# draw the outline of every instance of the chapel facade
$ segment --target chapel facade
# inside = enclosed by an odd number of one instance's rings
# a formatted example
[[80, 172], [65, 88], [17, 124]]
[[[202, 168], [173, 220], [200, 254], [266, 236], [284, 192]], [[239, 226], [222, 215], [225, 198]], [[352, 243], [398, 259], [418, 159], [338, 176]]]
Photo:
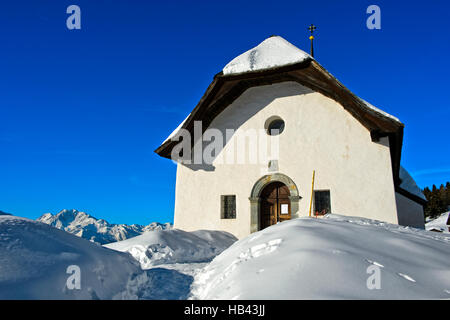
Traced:
[[306, 216], [319, 217], [327, 213], [369, 218], [391, 223], [423, 228], [424, 222], [423, 212], [424, 198], [402, 180], [406, 173], [400, 164], [404, 124], [395, 117], [384, 112], [356, 96], [327, 71], [312, 57], [280, 37], [274, 36], [232, 60], [214, 79], [197, 105], [187, 118], [155, 152], [161, 156], [177, 161], [177, 172], [174, 227], [188, 231], [203, 229], [228, 231], [239, 238], [283, 221]]

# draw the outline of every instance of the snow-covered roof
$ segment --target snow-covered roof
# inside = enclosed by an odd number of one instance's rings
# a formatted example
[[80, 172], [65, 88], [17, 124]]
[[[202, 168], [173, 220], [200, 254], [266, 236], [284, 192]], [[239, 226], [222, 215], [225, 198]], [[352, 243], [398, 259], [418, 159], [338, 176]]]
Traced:
[[163, 144], [172, 138], [176, 135], [177, 135], [188, 118], [189, 118], [190, 114], [178, 125], [178, 126], [164, 141], [162, 144]]
[[397, 122], [401, 123], [401, 121], [396, 117], [374, 106], [368, 102], [363, 99], [359, 98], [365, 105], [368, 108], [375, 112], [391, 119]]
[[[310, 55], [290, 43], [280, 36], [273, 36], [266, 39], [258, 45], [235, 58], [226, 65], [222, 70], [224, 75], [230, 75], [256, 71], [260, 71], [294, 64], [303, 62], [308, 59], [313, 59]], [[175, 136], [180, 130], [190, 115], [190, 113], [171, 134], [164, 140], [163, 144]]]
[[[266, 39], [258, 45], [235, 58], [224, 67], [223, 74], [226, 75], [239, 74], [249, 72], [259, 71], [286, 66], [303, 62], [308, 59], [313, 59], [310, 55], [279, 36], [273, 36]], [[360, 98], [360, 99], [368, 109], [391, 119], [400, 123], [402, 122], [396, 117], [374, 106], [368, 102]]]
[[298, 48], [279, 36], [272, 36], [262, 42], [257, 46], [249, 50], [235, 58], [224, 67], [223, 72], [224, 75], [237, 74], [248, 72], [265, 70], [294, 64], [302, 62], [308, 59], [313, 59], [310, 55]]
[[[238, 97], [242, 89], [257, 86], [296, 79], [299, 83], [325, 95], [335, 100], [342, 105], [368, 129], [372, 132], [380, 132], [393, 134], [394, 142], [390, 145], [393, 156], [393, 167], [394, 179], [398, 179], [403, 131], [403, 125], [399, 119], [377, 108], [356, 96], [349, 90], [308, 54], [279, 36], [273, 36], [264, 40], [258, 45], [235, 58], [224, 67], [222, 71], [216, 75], [197, 105], [184, 121], [173, 131], [155, 151], [159, 155], [170, 159], [172, 150], [177, 143], [173, 139], [183, 127], [193, 132], [192, 122], [197, 121], [203, 121], [203, 127], [207, 128], [215, 117]], [[259, 73], [256, 77], [255, 72]]]
[[400, 167], [399, 176], [401, 181], [400, 188], [401, 188], [407, 191], [412, 194], [417, 196], [424, 200], [426, 200], [426, 198], [419, 187], [418, 187], [416, 183], [409, 173], [408, 173], [406, 169], [401, 166]]

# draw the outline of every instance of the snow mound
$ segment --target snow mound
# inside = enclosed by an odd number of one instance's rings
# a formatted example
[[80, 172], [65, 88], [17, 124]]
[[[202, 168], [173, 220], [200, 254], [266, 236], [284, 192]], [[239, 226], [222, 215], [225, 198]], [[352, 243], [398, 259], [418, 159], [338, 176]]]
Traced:
[[419, 187], [418, 187], [416, 183], [412, 177], [407, 171], [406, 169], [401, 166], [400, 167], [399, 175], [401, 182], [400, 187], [405, 190], [423, 199], [423, 200], [427, 200], [426, 198]]
[[[0, 216], [0, 299], [110, 299], [120, 297], [121, 292], [130, 285], [129, 280], [143, 273], [138, 264], [130, 255], [111, 250], [40, 222], [13, 216]], [[72, 273], [67, 273], [68, 267], [73, 265], [78, 266], [80, 271], [81, 289], [69, 289], [66, 284]]]
[[220, 231], [211, 231], [203, 230], [192, 232], [188, 232], [176, 229], [169, 230], [159, 230], [148, 232], [136, 237], [122, 241], [105, 245], [105, 247], [115, 250], [125, 252], [129, 252], [141, 265], [142, 269], [148, 269], [158, 265], [177, 263], [192, 263], [205, 262], [210, 260], [219, 254], [237, 240], [234, 236], [226, 232]]
[[103, 244], [124, 240], [133, 237], [137, 236], [145, 232], [153, 230], [161, 230], [171, 228], [170, 223], [162, 224], [154, 222], [146, 226], [134, 224], [133, 225], [119, 224], [110, 224], [105, 220], [96, 218], [86, 213], [75, 210], [66, 210], [66, 209], [54, 215], [50, 213], [47, 213], [38, 218], [37, 221], [45, 223], [54, 227], [60, 229], [96, 243]]
[[281, 37], [279, 36], [272, 36], [259, 44], [259, 45], [240, 55], [227, 64], [223, 70], [223, 75], [238, 74], [248, 72], [265, 70], [294, 64], [302, 62], [308, 59], [313, 59], [310, 55], [296, 47]]
[[440, 215], [439, 217], [430, 221], [425, 224], [425, 229], [428, 230], [438, 230], [442, 232], [449, 233], [450, 233], [450, 216], [449, 218], [450, 211]]
[[[190, 298], [195, 299], [397, 299], [450, 298], [450, 236], [386, 223], [362, 218], [327, 215], [323, 219], [311, 218], [301, 218], [280, 223], [253, 234], [237, 242], [218, 256], [199, 273], [195, 276]], [[371, 286], [375, 272], [374, 268], [379, 270], [380, 290]]]

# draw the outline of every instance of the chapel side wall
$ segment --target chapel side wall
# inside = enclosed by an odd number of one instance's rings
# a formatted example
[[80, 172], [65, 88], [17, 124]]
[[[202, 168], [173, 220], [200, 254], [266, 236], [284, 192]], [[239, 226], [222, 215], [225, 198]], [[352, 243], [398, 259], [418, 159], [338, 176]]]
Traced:
[[[299, 216], [307, 216], [311, 194], [311, 184], [312, 172], [316, 170], [315, 190], [329, 189], [331, 193], [331, 205], [333, 213], [351, 216], [359, 216], [394, 223], [398, 223], [388, 138], [382, 138], [379, 143], [372, 142], [369, 131], [337, 102], [294, 82], [285, 82], [277, 84], [250, 88], [214, 119], [210, 126], [225, 132], [225, 129], [236, 129], [235, 138], [250, 129], [261, 129], [268, 118], [272, 116], [278, 116], [285, 120], [285, 130], [279, 137], [278, 172], [286, 175], [292, 179], [298, 188], [301, 199], [299, 203]], [[261, 159], [260, 164], [220, 164], [216, 159], [209, 170], [195, 170], [183, 165], [178, 164], [177, 177], [175, 213], [175, 227], [187, 230], [208, 229], [225, 230], [240, 238], [250, 234], [250, 204], [249, 197], [255, 182], [267, 173], [267, 162], [274, 159]], [[234, 220], [220, 219], [220, 195], [236, 194], [237, 218]], [[234, 145], [227, 143], [220, 155], [226, 154]], [[271, 142], [275, 137], [268, 137]]]
[[425, 228], [425, 223], [423, 206], [408, 198], [402, 195], [403, 194], [395, 193], [398, 216], [398, 224], [404, 226], [408, 226], [423, 229]]

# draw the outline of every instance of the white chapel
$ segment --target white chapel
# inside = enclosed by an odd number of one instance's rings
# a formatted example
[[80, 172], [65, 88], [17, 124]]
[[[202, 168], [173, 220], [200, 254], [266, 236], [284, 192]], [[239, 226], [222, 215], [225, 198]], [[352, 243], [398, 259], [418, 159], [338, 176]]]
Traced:
[[279, 36], [272, 36], [229, 62], [214, 78], [201, 99], [186, 119], [155, 151], [159, 155], [177, 162], [176, 190], [174, 227], [188, 231], [203, 229], [228, 231], [239, 238], [283, 221], [306, 216], [319, 217], [327, 213], [364, 217], [401, 225], [424, 228], [423, 205], [427, 202], [410, 175], [400, 166], [404, 124], [397, 118], [380, 110], [354, 94], [328, 72], [311, 56]]

